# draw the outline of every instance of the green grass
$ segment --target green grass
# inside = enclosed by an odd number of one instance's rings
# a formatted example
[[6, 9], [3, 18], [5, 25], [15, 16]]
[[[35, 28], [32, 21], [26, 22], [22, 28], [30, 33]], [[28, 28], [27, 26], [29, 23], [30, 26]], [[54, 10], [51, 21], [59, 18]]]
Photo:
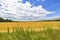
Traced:
[[48, 28], [45, 30], [36, 31], [30, 30], [32, 31], [26, 30], [25, 32], [23, 28], [16, 28], [16, 29], [15, 33], [14, 31], [10, 33], [9, 31], [9, 27], [8, 29], [8, 32], [6, 33], [1, 33], [0, 31], [0, 40], [60, 40], [60, 29], [54, 29]]

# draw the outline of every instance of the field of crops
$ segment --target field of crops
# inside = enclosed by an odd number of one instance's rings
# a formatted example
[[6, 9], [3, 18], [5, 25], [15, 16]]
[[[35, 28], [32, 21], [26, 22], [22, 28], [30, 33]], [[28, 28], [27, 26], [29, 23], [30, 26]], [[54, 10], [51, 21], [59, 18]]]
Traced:
[[[26, 30], [25, 32], [23, 28], [16, 28], [16, 31], [14, 32], [9, 33], [9, 31], [8, 31], [4, 33], [1, 33], [0, 31], [0, 40], [60, 40], [60, 28], [58, 29], [54, 29], [48, 28], [45, 30], [36, 31], [30, 30], [32, 31]], [[46, 25], [46, 27], [47, 27], [47, 26]], [[44, 29], [45, 29], [45, 28], [44, 27]]]
[[9, 31], [12, 31], [14, 27], [15, 30], [15, 27], [21, 27], [25, 29], [29, 29], [36, 30], [43, 30], [42, 27], [46, 27], [45, 26], [53, 28], [58, 28], [60, 26], [60, 22], [0, 22], [0, 32], [6, 32], [9, 28]]
[[60, 22], [0, 22], [0, 40], [60, 40]]

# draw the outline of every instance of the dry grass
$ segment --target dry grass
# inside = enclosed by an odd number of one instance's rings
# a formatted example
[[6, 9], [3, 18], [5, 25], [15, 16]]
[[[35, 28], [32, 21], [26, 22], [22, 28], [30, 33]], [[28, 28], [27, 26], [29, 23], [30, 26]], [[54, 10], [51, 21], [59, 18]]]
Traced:
[[[60, 26], [60, 22], [0, 22], [0, 33], [1, 31], [4, 32], [5, 31], [6, 32], [9, 27], [10, 32], [11, 31], [13, 30], [13, 27], [21, 27], [26, 29], [30, 29], [29, 28], [33, 30], [39, 30], [40, 28], [45, 26], [53, 28], [58, 28]], [[42, 29], [41, 28], [41, 30], [42, 30]]]

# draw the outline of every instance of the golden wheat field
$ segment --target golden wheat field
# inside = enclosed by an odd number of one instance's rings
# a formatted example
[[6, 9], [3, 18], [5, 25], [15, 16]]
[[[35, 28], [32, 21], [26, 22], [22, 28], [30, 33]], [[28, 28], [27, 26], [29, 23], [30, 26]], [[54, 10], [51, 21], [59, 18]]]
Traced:
[[25, 29], [30, 29], [28, 28], [35, 30], [39, 30], [40, 28], [45, 26], [45, 27], [58, 28], [60, 26], [60, 22], [0, 22], [0, 32], [3, 32], [7, 31], [8, 27], [10, 31], [14, 30], [12, 29], [16, 27], [17, 29], [17, 27], [21, 27]]

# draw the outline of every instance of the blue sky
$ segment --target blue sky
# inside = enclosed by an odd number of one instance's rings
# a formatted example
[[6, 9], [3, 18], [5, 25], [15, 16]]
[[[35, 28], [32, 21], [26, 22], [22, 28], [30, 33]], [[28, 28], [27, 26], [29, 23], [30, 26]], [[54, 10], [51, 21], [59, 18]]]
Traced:
[[29, 2], [35, 6], [37, 6], [42, 5], [43, 7], [44, 8], [49, 11], [52, 11], [56, 13], [48, 15], [46, 16], [48, 17], [53, 17], [51, 18], [55, 17], [53, 18], [58, 17], [60, 17], [60, 0], [27, 0], [23, 0], [24, 3], [27, 1]]
[[[60, 18], [60, 0], [7, 0], [3, 1], [5, 0], [0, 0], [0, 15], [1, 13], [0, 17], [6, 18], [14, 20], [19, 20], [17, 21], [24, 20], [38, 20], [47, 19], [51, 19]], [[17, 4], [17, 2], [18, 2], [18, 3]], [[4, 3], [4, 4], [3, 5], [3, 3]], [[1, 5], [2, 5], [2, 6], [1, 7]], [[12, 7], [11, 8], [11, 6], [12, 6]], [[42, 14], [41, 15], [41, 13], [42, 13]], [[50, 13], [50, 14], [49, 15], [49, 13]], [[7, 15], [8, 15], [8, 16], [7, 17]]]

